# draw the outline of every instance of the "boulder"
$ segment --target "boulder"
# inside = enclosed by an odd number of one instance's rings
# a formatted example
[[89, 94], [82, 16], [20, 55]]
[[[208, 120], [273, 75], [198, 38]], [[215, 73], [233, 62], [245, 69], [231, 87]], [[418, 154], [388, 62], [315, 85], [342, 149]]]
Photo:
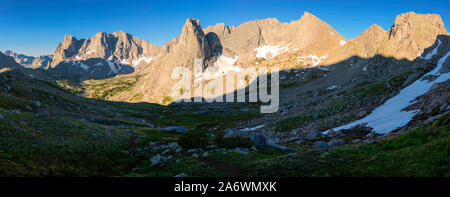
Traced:
[[203, 152], [204, 150], [200, 148], [196, 149], [191, 149], [187, 150], [187, 153], [198, 152]]
[[273, 140], [268, 139], [267, 141], [267, 145], [274, 148], [282, 150], [284, 152], [295, 152], [298, 150], [291, 148], [287, 148], [287, 147], [276, 144]]
[[299, 141], [295, 141], [294, 144], [299, 145], [303, 144], [304, 141], [302, 140], [297, 140]]
[[323, 135], [320, 131], [314, 130], [310, 130], [312, 131], [308, 131], [306, 134], [305, 139], [310, 140], [314, 140], [322, 137]]
[[329, 148], [328, 144], [326, 142], [322, 141], [317, 141], [316, 143], [315, 141], [314, 148], [314, 149], [319, 150], [325, 150]]
[[150, 164], [151, 162], [150, 166], [154, 166], [159, 164], [167, 160], [167, 158], [164, 158], [166, 157], [159, 155], [161, 154], [158, 154], [154, 156], [150, 159]]
[[182, 126], [170, 126], [168, 127], [159, 129], [161, 130], [174, 132], [179, 133], [187, 133], [188, 131], [188, 129], [186, 127]]
[[328, 143], [328, 146], [331, 147], [340, 146], [345, 144], [345, 141], [342, 140], [337, 138], [335, 138], [331, 139]]
[[179, 146], [178, 142], [169, 142], [168, 144], [168, 148], [172, 148], [171, 149], [179, 147]]
[[259, 150], [263, 150], [267, 148], [267, 138], [264, 136], [260, 134], [255, 134], [251, 136], [250, 139], [254, 147]]

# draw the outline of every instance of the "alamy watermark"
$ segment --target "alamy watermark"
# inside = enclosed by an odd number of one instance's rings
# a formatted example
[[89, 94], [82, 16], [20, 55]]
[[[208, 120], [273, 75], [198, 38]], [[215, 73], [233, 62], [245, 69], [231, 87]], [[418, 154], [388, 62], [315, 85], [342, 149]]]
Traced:
[[[279, 107], [279, 67], [247, 67], [229, 72], [213, 73], [204, 73], [203, 59], [195, 59], [193, 72], [186, 67], [176, 67], [172, 72], [171, 78], [175, 80], [180, 80], [171, 88], [171, 95], [175, 102], [236, 102], [246, 102], [247, 98], [248, 102], [256, 102], [269, 103], [271, 104], [261, 105], [260, 110], [261, 113], [275, 113]], [[269, 84], [269, 76], [270, 78], [270, 87]], [[246, 93], [249, 92], [247, 97]]]

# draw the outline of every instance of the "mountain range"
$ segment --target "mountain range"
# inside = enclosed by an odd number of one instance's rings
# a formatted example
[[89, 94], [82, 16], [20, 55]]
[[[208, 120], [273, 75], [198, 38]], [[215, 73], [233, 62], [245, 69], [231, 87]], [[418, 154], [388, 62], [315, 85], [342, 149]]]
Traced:
[[[450, 36], [438, 14], [418, 14], [411, 12], [398, 15], [390, 28], [386, 30], [375, 24], [353, 39], [347, 40], [328, 24], [306, 11], [298, 20], [283, 24], [274, 18], [250, 21], [237, 26], [228, 26], [222, 23], [202, 28], [199, 19], [187, 19], [178, 36], [160, 47], [122, 31], [111, 33], [100, 32], [91, 38], [79, 39], [67, 33], [52, 55], [34, 57], [7, 51], [0, 54], [0, 176], [56, 176], [60, 175], [83, 176], [216, 176], [448, 176], [449, 132]], [[174, 68], [183, 68], [182, 73], [202, 77], [191, 87], [181, 87], [174, 93], [182, 95], [191, 88], [212, 93], [217, 91], [206, 84], [229, 73], [240, 74], [249, 67], [279, 69], [279, 106], [275, 113], [260, 113], [260, 107], [268, 102], [185, 102], [177, 103], [172, 91], [180, 80], [172, 78]], [[253, 77], [257, 71], [235, 81], [228, 93], [251, 91], [248, 87], [262, 85]], [[200, 73], [191, 73], [200, 62]]]
[[281, 23], [275, 18], [247, 22], [237, 26], [227, 26], [222, 23], [202, 28], [198, 19], [188, 19], [182, 29], [180, 36], [159, 47], [122, 31], [115, 32], [111, 34], [100, 32], [90, 39], [79, 39], [67, 34], [56, 49], [54, 55], [50, 56], [33, 57], [6, 51], [5, 54], [12, 57], [20, 64], [27, 68], [42, 68], [51, 72], [56, 79], [68, 79], [78, 81], [84, 81], [90, 79], [103, 79], [125, 74], [131, 77], [142, 76], [137, 82], [131, 93], [119, 94], [116, 99], [129, 101], [137, 96], [142, 98], [136, 101], [160, 102], [170, 96], [170, 89], [176, 81], [170, 78], [172, 70], [177, 66], [192, 67], [194, 58], [200, 58], [205, 62], [204, 70], [214, 78], [220, 76], [220, 72], [226, 72], [240, 67], [259, 66], [266, 65], [271, 66], [275, 65], [284, 69], [289, 69], [301, 67], [324, 66], [349, 60], [353, 57], [371, 58], [377, 55], [399, 59], [413, 60], [423, 53], [425, 49], [434, 43], [438, 35], [448, 35], [440, 16], [433, 14], [418, 14], [411, 12], [399, 15], [395, 19], [394, 24], [390, 29], [386, 30], [375, 24], [370, 27], [354, 39], [347, 40], [328, 24], [306, 11], [299, 20], [288, 23]]

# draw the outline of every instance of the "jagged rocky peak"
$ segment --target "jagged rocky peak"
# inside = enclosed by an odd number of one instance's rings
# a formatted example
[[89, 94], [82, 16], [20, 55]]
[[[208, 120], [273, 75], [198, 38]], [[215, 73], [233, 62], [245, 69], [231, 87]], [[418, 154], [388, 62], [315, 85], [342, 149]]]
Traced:
[[[199, 58], [205, 59], [209, 59], [212, 55], [212, 51], [208, 43], [204, 32], [200, 25], [200, 21], [197, 19], [187, 19], [184, 25], [180, 36], [173, 52], [178, 53], [177, 55], [181, 57], [180, 61], [184, 61], [186, 60], [190, 62], [190, 59]], [[187, 57], [189, 59], [183, 59]]]
[[196, 59], [202, 59], [204, 68], [205, 68], [212, 64], [215, 60], [215, 56], [201, 27], [199, 20], [195, 19], [187, 19], [181, 31], [180, 36], [172, 40], [163, 46], [164, 54], [150, 66], [145, 67], [140, 73], [143, 77], [138, 81], [132, 93], [133, 94], [143, 93], [144, 95], [143, 100], [148, 101], [161, 101], [166, 96], [171, 96], [171, 89], [177, 81], [171, 78], [172, 73], [176, 67], [186, 67], [193, 72], [194, 64]]
[[53, 61], [51, 65], [51, 67], [54, 67], [59, 63], [76, 54], [78, 47], [78, 41], [74, 36], [73, 38], [70, 34], [66, 34], [63, 41], [59, 44], [55, 51]]
[[444, 24], [440, 15], [434, 14], [417, 14], [413, 12], [408, 13], [400, 14], [395, 19], [394, 25], [388, 30], [389, 38], [389, 42], [390, 46], [385, 48], [390, 48], [389, 53], [394, 55], [398, 58], [406, 58], [410, 60], [414, 59], [419, 55], [427, 48], [434, 44], [438, 35], [448, 35], [448, 33], [444, 26]]
[[341, 35], [333, 28], [328, 24], [315, 16], [308, 12], [304, 12], [304, 13], [300, 19], [296, 21], [294, 21], [290, 24], [292, 44], [293, 45], [301, 49], [305, 48], [305, 50], [312, 52], [316, 51], [325, 53], [327, 51], [335, 47], [340, 45], [346, 39]]
[[368, 29], [363, 32], [363, 33], [366, 32], [371, 34], [375, 34], [386, 33], [386, 32], [383, 28], [376, 24], [372, 24], [374, 25], [371, 25]]
[[378, 44], [374, 42], [377, 42], [387, 38], [388, 32], [383, 29], [383, 28], [376, 24], [373, 24], [367, 29], [363, 31], [360, 35], [353, 39], [353, 41], [360, 42], [369, 42], [373, 44]]
[[62, 43], [58, 47], [55, 52], [55, 57], [52, 65], [55, 66], [63, 61], [82, 61], [94, 58], [99, 58], [130, 65], [135, 67], [136, 66], [149, 63], [158, 56], [159, 51], [159, 47], [141, 39], [122, 31], [118, 31], [113, 33], [98, 32], [95, 36], [84, 40], [78, 40], [69, 34], [66, 35]]
[[401, 14], [396, 17], [393, 27], [390, 28], [389, 32], [389, 36], [391, 40], [398, 41], [405, 39], [415, 38], [424, 39], [427, 37], [435, 36], [442, 34], [449, 34], [445, 28], [444, 24], [440, 15], [434, 14], [417, 14], [413, 12], [409, 12], [407, 13]]
[[182, 32], [180, 36], [180, 40], [185, 41], [190, 41], [191, 36], [195, 36], [198, 40], [200, 42], [205, 41], [203, 40], [205, 36], [205, 35], [200, 25], [200, 21], [197, 19], [187, 19], [182, 29]]
[[216, 33], [219, 37], [227, 36], [227, 35], [231, 34], [231, 32], [237, 27], [233, 26], [227, 26], [223, 23], [217, 23], [217, 24], [213, 26], [209, 26], [203, 30], [205, 31], [203, 32], [212, 32]]
[[322, 23], [323, 21], [309, 12], [305, 11], [300, 19], [300, 21], [310, 21]]

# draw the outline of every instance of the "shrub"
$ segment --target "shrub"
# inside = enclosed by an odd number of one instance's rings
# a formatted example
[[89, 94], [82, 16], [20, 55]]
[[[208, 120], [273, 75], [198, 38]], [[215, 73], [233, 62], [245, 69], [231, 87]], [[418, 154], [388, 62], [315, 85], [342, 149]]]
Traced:
[[218, 135], [215, 139], [216, 144], [220, 147], [229, 148], [235, 148], [239, 147], [248, 148], [252, 146], [252, 142], [251, 142], [250, 138], [238, 136], [236, 137], [230, 137], [226, 138], [222, 135]]
[[201, 148], [209, 145], [209, 141], [207, 137], [204, 133], [196, 132], [189, 132], [180, 137], [179, 142], [180, 146], [187, 149], [196, 148]]

